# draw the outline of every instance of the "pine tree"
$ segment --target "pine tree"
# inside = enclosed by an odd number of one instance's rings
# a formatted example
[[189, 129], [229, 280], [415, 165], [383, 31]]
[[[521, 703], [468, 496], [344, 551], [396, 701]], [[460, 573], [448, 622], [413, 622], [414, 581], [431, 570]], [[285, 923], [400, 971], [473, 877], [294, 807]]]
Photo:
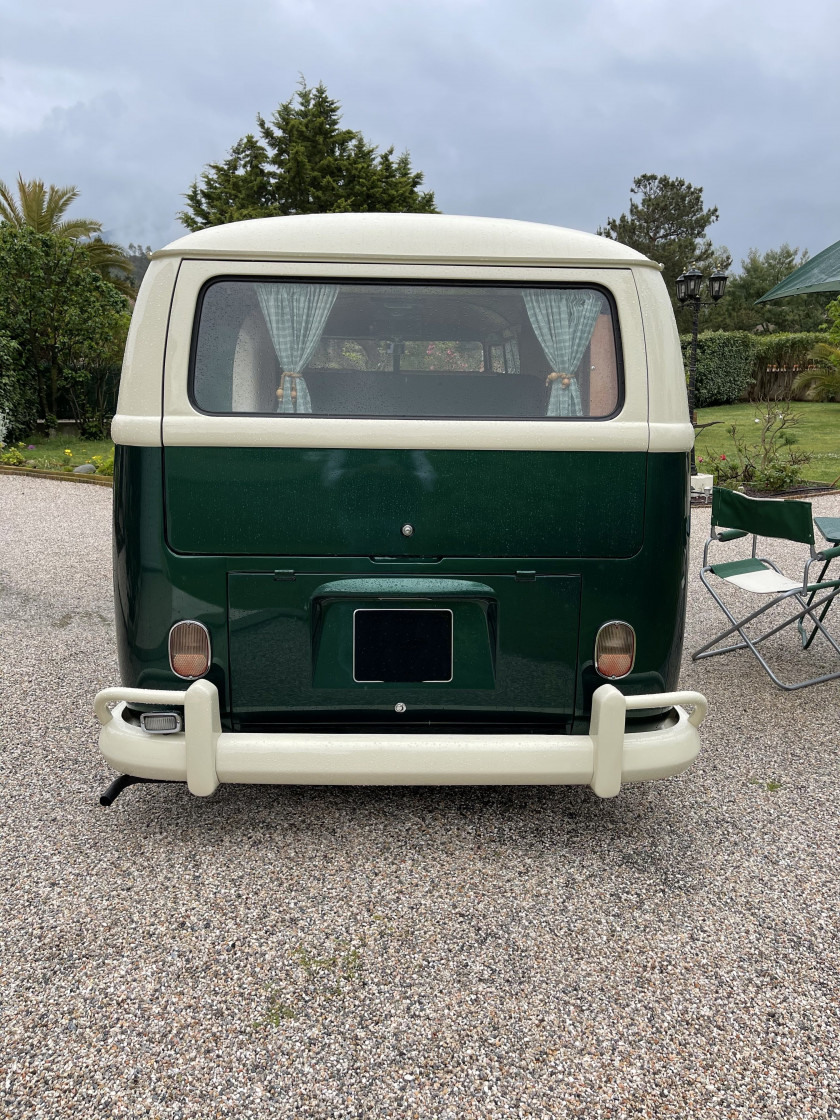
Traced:
[[605, 227], [597, 229], [598, 234], [620, 242], [635, 249], [664, 266], [663, 275], [675, 308], [679, 312], [674, 290], [674, 282], [682, 272], [694, 265], [705, 273], [719, 267], [728, 270], [732, 258], [724, 247], [716, 251], [707, 235], [707, 228], [718, 219], [718, 207], [703, 209], [703, 190], [682, 179], [648, 173], [635, 178], [631, 190], [631, 199], [628, 213], [607, 220]]
[[343, 211], [436, 212], [433, 192], [422, 192], [423, 173], [413, 170], [407, 151], [395, 159], [393, 146], [381, 152], [356, 131], [342, 127], [340, 104], [329, 96], [323, 82], [310, 89], [302, 78], [296, 95], [278, 106], [268, 121], [258, 114], [259, 140], [250, 133], [234, 145], [226, 161], [210, 164], [186, 195], [187, 207], [178, 217], [191, 230], [254, 217]]
[[267, 152], [252, 134], [248, 134], [234, 145], [226, 161], [211, 164], [201, 177], [201, 187], [196, 180], [186, 196], [187, 208], [177, 216], [192, 231], [223, 223], [267, 216], [275, 212], [272, 208], [271, 183], [266, 170]]

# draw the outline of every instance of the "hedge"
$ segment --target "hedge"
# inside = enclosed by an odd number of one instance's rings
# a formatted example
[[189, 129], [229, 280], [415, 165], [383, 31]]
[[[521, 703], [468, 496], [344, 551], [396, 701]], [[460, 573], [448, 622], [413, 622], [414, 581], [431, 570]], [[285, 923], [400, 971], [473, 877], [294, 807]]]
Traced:
[[0, 442], [15, 442], [25, 438], [35, 429], [37, 414], [37, 401], [35, 388], [20, 362], [20, 353], [17, 344], [7, 335], [0, 331]]
[[[697, 408], [734, 403], [743, 397], [754, 377], [754, 363], [756, 352], [756, 337], [748, 332], [705, 331], [699, 334], [698, 339], [696, 381], [695, 386], [695, 403]], [[688, 378], [691, 350], [691, 337], [683, 335], [681, 341], [686, 374]]]
[[749, 394], [751, 400], [790, 398], [794, 381], [799, 372], [812, 366], [811, 352], [818, 343], [827, 341], [825, 333], [817, 332], [789, 333], [780, 332], [755, 336], [754, 381]]
[[[791, 399], [794, 395], [793, 384], [799, 372], [813, 366], [811, 352], [816, 344], [825, 341], [826, 333], [818, 332], [753, 334], [748, 332], [707, 331], [699, 334], [695, 394], [697, 408], [734, 403], [746, 396], [753, 401], [769, 399]], [[691, 336], [682, 334], [681, 343], [687, 379], [691, 352]], [[806, 398], [799, 392], [799, 399]]]

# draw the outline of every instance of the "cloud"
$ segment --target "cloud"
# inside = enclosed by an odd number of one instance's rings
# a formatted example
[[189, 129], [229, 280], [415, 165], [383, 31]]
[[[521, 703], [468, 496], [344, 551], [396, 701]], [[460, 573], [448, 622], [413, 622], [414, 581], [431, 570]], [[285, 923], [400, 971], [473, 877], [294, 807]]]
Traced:
[[93, 0], [76, 10], [39, 0], [24, 6], [0, 0], [5, 33], [0, 56], [0, 178], [37, 177], [81, 188], [77, 211], [99, 219], [120, 239], [161, 244], [182, 232], [175, 218], [183, 194], [208, 161], [222, 159], [233, 143], [293, 92], [301, 72], [311, 85], [321, 79], [343, 106], [344, 121], [379, 145], [408, 149], [444, 211], [518, 217], [592, 229], [627, 208], [632, 177], [646, 170], [683, 177], [704, 187], [706, 202], [721, 208], [713, 238], [730, 246], [737, 261], [751, 245], [766, 249], [787, 240], [815, 252], [840, 236], [835, 202], [840, 156], [833, 141], [840, 96], [833, 81], [840, 12], [832, 0], [802, 0], [793, 11], [783, 0], [746, 0], [738, 5], [701, 0], [688, 7], [661, 0], [523, 0], [515, 7], [504, 0], [360, 0], [349, 6], [343, 0], [150, 3], [133, 9]]

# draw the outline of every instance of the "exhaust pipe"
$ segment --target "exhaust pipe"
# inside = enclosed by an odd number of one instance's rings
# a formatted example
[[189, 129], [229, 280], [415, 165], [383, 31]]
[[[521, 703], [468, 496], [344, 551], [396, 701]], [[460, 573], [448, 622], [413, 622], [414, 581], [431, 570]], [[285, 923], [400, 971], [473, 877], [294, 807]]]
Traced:
[[99, 799], [101, 807], [110, 807], [123, 791], [130, 786], [136, 784], [172, 784], [160, 779], [153, 779], [134, 776], [126, 774], [121, 774], [113, 781], [102, 794]]

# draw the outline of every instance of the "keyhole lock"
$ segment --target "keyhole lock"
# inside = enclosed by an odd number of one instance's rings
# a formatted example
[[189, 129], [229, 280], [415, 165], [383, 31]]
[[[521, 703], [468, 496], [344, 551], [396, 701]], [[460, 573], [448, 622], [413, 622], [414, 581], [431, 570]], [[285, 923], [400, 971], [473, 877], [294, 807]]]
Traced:
[[398, 702], [395, 706], [395, 712], [401, 714], [406, 711], [406, 704], [402, 702]]
[[402, 526], [401, 531], [402, 535], [406, 537], [411, 537], [414, 533], [414, 528], [411, 524], [407, 523]]

